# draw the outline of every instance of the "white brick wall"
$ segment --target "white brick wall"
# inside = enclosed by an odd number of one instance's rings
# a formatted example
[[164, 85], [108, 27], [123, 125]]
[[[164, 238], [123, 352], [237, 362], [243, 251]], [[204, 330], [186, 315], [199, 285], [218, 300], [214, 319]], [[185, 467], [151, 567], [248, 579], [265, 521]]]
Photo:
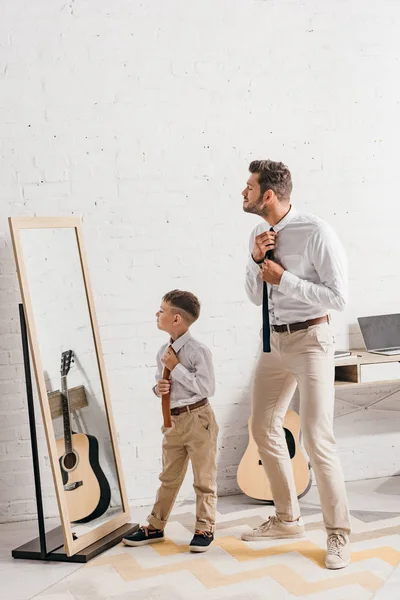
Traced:
[[[27, 518], [34, 514], [32, 474], [18, 322], [19, 295], [6, 219], [10, 215], [81, 215], [128, 492], [131, 503], [151, 501], [155, 493], [160, 462], [160, 410], [151, 391], [156, 351], [165, 338], [155, 329], [154, 317], [161, 295], [176, 286], [197, 292], [203, 304], [202, 317], [193, 332], [212, 347], [219, 389], [213, 401], [221, 427], [219, 485], [220, 494], [236, 491], [235, 472], [246, 445], [249, 387], [258, 341], [259, 310], [247, 303], [242, 286], [248, 235], [257, 220], [242, 213], [241, 196], [250, 159], [269, 156], [290, 165], [295, 183], [294, 201], [299, 209], [313, 211], [331, 223], [339, 233], [349, 255], [351, 298], [347, 312], [334, 318], [339, 346], [361, 343], [355, 323], [358, 315], [399, 310], [398, 258], [399, 251], [397, 192], [400, 178], [397, 157], [399, 115], [397, 81], [399, 47], [400, 5], [393, 1], [332, 0], [323, 4], [317, 0], [205, 0], [196, 4], [179, 0], [146, 2], [91, 0], [2, 0], [0, 12], [0, 521]], [[394, 454], [400, 460], [400, 437], [388, 420], [388, 429], [370, 439], [375, 461], [358, 459], [357, 473], [349, 464], [349, 448], [367, 447], [357, 434], [357, 420], [351, 433], [340, 428], [339, 445], [347, 477], [378, 476], [387, 465], [385, 454], [378, 451], [389, 434]], [[56, 512], [43, 435], [39, 430], [47, 515]], [[181, 497], [192, 495], [190, 478], [186, 480]], [[398, 472], [399, 461], [392, 460], [391, 472]]]

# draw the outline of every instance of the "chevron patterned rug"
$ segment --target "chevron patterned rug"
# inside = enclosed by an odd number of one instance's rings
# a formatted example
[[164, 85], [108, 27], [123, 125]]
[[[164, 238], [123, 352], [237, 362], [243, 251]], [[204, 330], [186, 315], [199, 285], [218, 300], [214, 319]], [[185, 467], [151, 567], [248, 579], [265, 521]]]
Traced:
[[135, 548], [118, 545], [36, 596], [35, 600], [210, 600], [228, 599], [233, 600], [305, 600], [365, 600], [379, 597], [387, 581], [400, 561], [400, 516], [375, 513], [376, 520], [365, 519], [352, 515], [352, 563], [347, 569], [329, 572], [324, 566], [325, 536], [320, 513], [303, 517], [307, 527], [307, 537], [303, 540], [244, 543], [239, 537], [245, 529], [257, 526], [271, 514], [271, 507], [258, 507], [218, 515], [218, 527], [214, 544], [206, 554], [190, 554], [187, 547], [192, 535], [194, 517], [194, 505], [176, 510], [166, 530], [167, 538], [164, 543]]

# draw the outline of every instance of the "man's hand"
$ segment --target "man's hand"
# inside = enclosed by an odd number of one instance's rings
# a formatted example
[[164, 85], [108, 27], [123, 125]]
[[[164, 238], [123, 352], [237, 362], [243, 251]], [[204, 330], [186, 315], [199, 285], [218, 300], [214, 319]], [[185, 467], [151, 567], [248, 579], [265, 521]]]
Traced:
[[157, 392], [159, 396], [165, 395], [169, 393], [171, 386], [171, 382], [170, 381], [165, 379], [161, 379], [157, 384]]
[[168, 348], [164, 355], [161, 358], [161, 362], [171, 371], [174, 369], [177, 364], [179, 364], [179, 361], [175, 353], [172, 349], [173, 348]]
[[255, 239], [253, 248], [252, 253], [253, 261], [258, 262], [264, 259], [266, 252], [270, 250], [274, 250], [276, 243], [276, 232], [272, 231], [267, 231], [256, 236]]
[[263, 281], [268, 282], [266, 283], [272, 284], [279, 285], [283, 273], [284, 273], [285, 269], [277, 263], [271, 260], [266, 259], [262, 265], [261, 273]]

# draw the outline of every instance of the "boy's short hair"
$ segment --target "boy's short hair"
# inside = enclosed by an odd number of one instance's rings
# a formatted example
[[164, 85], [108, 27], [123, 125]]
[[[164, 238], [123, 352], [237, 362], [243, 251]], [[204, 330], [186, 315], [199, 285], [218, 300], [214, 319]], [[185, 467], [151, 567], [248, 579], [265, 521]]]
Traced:
[[172, 307], [178, 310], [181, 315], [190, 325], [198, 319], [200, 314], [200, 303], [197, 297], [192, 293], [187, 291], [183, 291], [175, 289], [165, 294], [162, 300], [167, 303]]

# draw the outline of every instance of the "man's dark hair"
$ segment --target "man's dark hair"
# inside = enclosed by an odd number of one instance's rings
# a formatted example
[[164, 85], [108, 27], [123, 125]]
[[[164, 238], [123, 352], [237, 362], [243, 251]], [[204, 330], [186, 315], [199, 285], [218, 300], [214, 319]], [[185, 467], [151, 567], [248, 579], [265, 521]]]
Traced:
[[264, 160], [256, 160], [251, 162], [249, 166], [249, 171], [252, 173], [258, 173], [259, 175], [258, 181], [260, 186], [261, 196], [269, 189], [273, 190], [280, 201], [289, 200], [292, 190], [292, 183], [291, 174], [287, 166], [281, 162], [277, 162], [268, 159]]

